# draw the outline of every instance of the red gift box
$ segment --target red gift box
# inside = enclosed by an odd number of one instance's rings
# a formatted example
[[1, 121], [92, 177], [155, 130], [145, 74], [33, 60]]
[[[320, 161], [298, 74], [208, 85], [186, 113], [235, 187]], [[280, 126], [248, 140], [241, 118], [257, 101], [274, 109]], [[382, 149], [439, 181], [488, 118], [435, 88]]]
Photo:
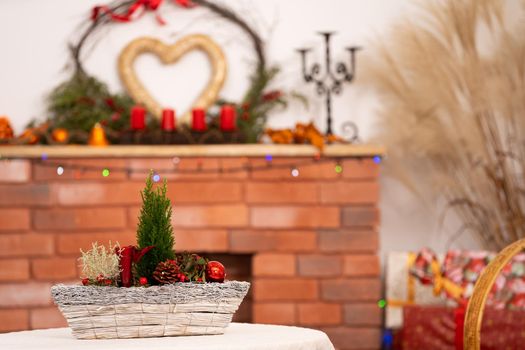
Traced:
[[[404, 325], [400, 335], [402, 350], [457, 350], [462, 349], [464, 309], [460, 308], [453, 308], [415, 305], [404, 307], [403, 311]], [[499, 310], [488, 307], [484, 312], [481, 334], [481, 350], [488, 350], [516, 350], [525, 348], [525, 310]]]

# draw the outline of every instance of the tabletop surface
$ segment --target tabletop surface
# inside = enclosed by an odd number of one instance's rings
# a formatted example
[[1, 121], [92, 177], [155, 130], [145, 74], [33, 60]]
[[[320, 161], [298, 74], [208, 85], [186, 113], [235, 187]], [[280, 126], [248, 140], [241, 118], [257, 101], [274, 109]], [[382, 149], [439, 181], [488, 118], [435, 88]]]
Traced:
[[158, 350], [171, 349], [183, 350], [210, 349], [216, 350], [253, 349], [301, 350], [309, 349], [314, 350], [333, 350], [334, 348], [326, 334], [317, 330], [296, 327], [269, 325], [254, 324], [232, 323], [223, 335], [203, 336], [188, 336], [153, 338], [116, 339], [112, 340], [78, 340], [73, 337], [69, 328], [62, 328], [16, 332], [0, 334], [0, 348], [7, 350], [21, 350], [34, 349], [45, 350], [78, 349], [117, 350], [154, 349]]

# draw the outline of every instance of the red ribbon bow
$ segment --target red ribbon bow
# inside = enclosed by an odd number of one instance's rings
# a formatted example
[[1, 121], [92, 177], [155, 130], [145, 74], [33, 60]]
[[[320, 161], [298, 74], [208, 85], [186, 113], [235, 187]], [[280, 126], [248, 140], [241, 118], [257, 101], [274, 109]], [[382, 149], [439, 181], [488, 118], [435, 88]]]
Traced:
[[[110, 9], [107, 5], [103, 5], [95, 6], [92, 11], [91, 19], [94, 21], [98, 19], [101, 14], [106, 14], [110, 16], [113, 20], [120, 22], [129, 22], [142, 16], [146, 10], [156, 11], [159, 8], [163, 1], [164, 0], [138, 0], [132, 4], [124, 14], [120, 14]], [[189, 8], [193, 7], [195, 5], [189, 0], [173, 0], [173, 2], [182, 7]], [[162, 25], [166, 23], [159, 14], [156, 14], [157, 21]], [[132, 18], [133, 16], [139, 9], [143, 11], [135, 17], [137, 18]]]
[[150, 246], [140, 249], [130, 245], [131, 246], [119, 247], [115, 247], [115, 252], [119, 257], [119, 267], [121, 271], [121, 285], [124, 287], [131, 287], [133, 283], [132, 263], [137, 263], [149, 251], [154, 248], [154, 246]]

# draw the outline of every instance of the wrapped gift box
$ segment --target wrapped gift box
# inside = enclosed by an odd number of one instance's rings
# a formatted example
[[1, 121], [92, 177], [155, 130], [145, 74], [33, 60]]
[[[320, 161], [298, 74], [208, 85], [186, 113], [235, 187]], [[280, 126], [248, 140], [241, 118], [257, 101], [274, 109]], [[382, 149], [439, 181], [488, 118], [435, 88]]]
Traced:
[[386, 295], [387, 305], [385, 309], [385, 327], [391, 329], [397, 329], [402, 327], [403, 323], [403, 306], [408, 305], [439, 305], [444, 306], [446, 302], [443, 298], [434, 295], [432, 286], [422, 284], [417, 278], [410, 274], [410, 268], [415, 260], [417, 254], [408, 252], [392, 252], [388, 254], [386, 268]]
[[[471, 295], [476, 281], [483, 270], [494, 257], [494, 253], [482, 251], [478, 252], [454, 250], [449, 250], [445, 256], [435, 254], [428, 249], [423, 249], [418, 254], [407, 252], [396, 252], [388, 254], [386, 277], [386, 297], [387, 301], [385, 325], [390, 329], [397, 329], [403, 326], [403, 307], [411, 305], [431, 305], [455, 307], [459, 303], [465, 306]], [[525, 309], [525, 254], [521, 253], [515, 256], [498, 277], [487, 300], [487, 305], [496, 309]], [[434, 288], [438, 284], [441, 288]]]
[[[415, 261], [410, 268], [411, 274], [417, 277], [419, 281], [425, 284], [434, 286], [438, 285], [441, 287], [433, 290], [444, 298], [465, 305], [472, 294], [476, 282], [484, 269], [495, 258], [495, 253], [483, 251], [478, 252], [454, 250], [448, 251], [443, 262], [431, 251], [424, 248], [417, 256]], [[525, 254], [521, 253], [517, 255], [509, 262], [498, 276], [495, 282], [487, 300], [487, 306], [498, 309], [522, 309], [525, 305]]]
[[[399, 335], [402, 350], [457, 350], [462, 349], [464, 309], [434, 306], [424, 306], [414, 305], [403, 307], [403, 314], [404, 325]], [[481, 350], [516, 350], [525, 348], [525, 310], [502, 310], [487, 308], [484, 313], [481, 335]]]

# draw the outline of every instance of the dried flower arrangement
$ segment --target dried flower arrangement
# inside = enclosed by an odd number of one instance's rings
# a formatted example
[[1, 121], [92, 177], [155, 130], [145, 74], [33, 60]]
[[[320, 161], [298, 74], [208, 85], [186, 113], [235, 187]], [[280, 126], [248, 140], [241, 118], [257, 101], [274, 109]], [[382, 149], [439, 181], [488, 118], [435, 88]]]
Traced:
[[92, 284], [95, 285], [118, 285], [118, 281], [120, 276], [120, 269], [119, 265], [120, 257], [116, 252], [120, 251], [120, 247], [118, 243], [113, 246], [110, 240], [108, 248], [95, 242], [92, 243], [92, 248], [85, 252], [81, 250], [81, 256], [79, 259], [82, 269], [82, 274], [84, 277], [82, 281], [84, 285]]
[[226, 270], [223, 264], [192, 253], [175, 253], [174, 248], [175, 241], [171, 222], [172, 206], [167, 194], [167, 182], [154, 186], [153, 175], [151, 171], [141, 194], [143, 202], [137, 229], [137, 246], [130, 245], [122, 247], [118, 244], [106, 247], [94, 242], [91, 250], [82, 253], [83, 285], [54, 285], [51, 290], [55, 302], [68, 321], [74, 336], [80, 339], [104, 339], [166, 336], [223, 334], [250, 287], [249, 282], [225, 281]]

